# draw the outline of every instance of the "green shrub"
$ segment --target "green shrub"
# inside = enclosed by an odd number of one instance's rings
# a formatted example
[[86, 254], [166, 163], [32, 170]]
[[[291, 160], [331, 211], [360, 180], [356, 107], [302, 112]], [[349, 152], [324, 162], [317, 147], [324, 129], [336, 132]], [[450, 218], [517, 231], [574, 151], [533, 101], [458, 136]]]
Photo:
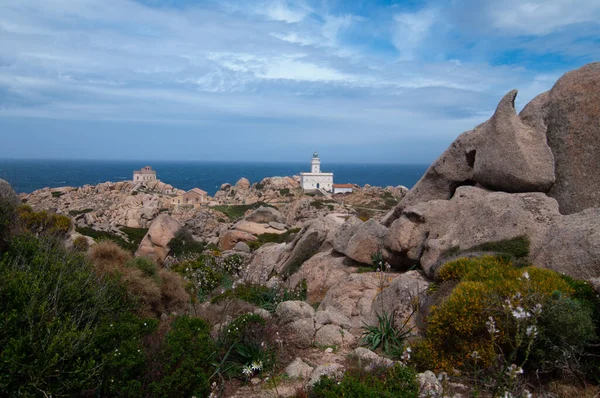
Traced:
[[169, 242], [168, 246], [170, 250], [170, 254], [175, 257], [182, 257], [186, 255], [191, 256], [195, 256], [203, 253], [207, 246], [205, 242], [199, 242], [194, 240], [191, 233], [185, 228], [181, 228]]
[[121, 226], [119, 229], [127, 236], [129, 243], [132, 247], [138, 248], [141, 242], [147, 233], [149, 228], [136, 228], [124, 226]]
[[214, 369], [212, 365], [216, 348], [214, 343], [210, 336], [210, 329], [208, 324], [203, 320], [186, 316], [182, 316], [175, 319], [165, 339], [162, 350], [155, 359], [159, 367], [158, 371], [159, 379], [150, 385], [150, 389], [155, 397], [188, 397], [192, 396], [205, 397], [209, 395], [210, 391], [209, 379]]
[[88, 213], [93, 211], [93, 209], [89, 208], [85, 208], [87, 209], [79, 210], [71, 210], [67, 213], [71, 216], [77, 216], [79, 215]]
[[310, 206], [311, 206], [318, 210], [323, 208], [324, 206], [322, 201], [320, 200], [315, 200], [311, 202], [310, 201]]
[[260, 183], [256, 183], [255, 186], [256, 189], [259, 190], [263, 190], [265, 186], [264, 184]]
[[53, 191], [55, 192], [51, 192], [52, 197], [54, 198], [58, 198], [64, 195], [64, 193], [63, 192]]
[[82, 236], [78, 236], [80, 237], [75, 238], [73, 242], [73, 247], [76, 251], [85, 252], [88, 250], [89, 246], [88, 242], [86, 238]]
[[18, 209], [20, 219], [26, 230], [35, 234], [48, 234], [58, 236], [65, 236], [71, 228], [71, 219], [67, 216], [51, 213], [44, 211], [34, 212], [30, 206], [25, 205], [21, 205]]
[[253, 250], [255, 250], [267, 243], [284, 243], [289, 242], [293, 234], [300, 232], [301, 228], [293, 228], [281, 234], [271, 233], [264, 233], [258, 236], [257, 240], [248, 242], [249, 247]]
[[17, 196], [8, 183], [3, 180], [0, 180], [0, 252], [1, 254], [6, 241], [11, 236], [11, 231], [15, 226], [18, 215], [17, 209], [19, 205], [19, 201]]
[[230, 221], [235, 221], [243, 217], [248, 210], [256, 209], [262, 206], [267, 207], [275, 207], [271, 205], [263, 202], [256, 202], [256, 203], [245, 205], [223, 205], [213, 206], [212, 208], [223, 213], [228, 217]]
[[122, 248], [130, 252], [135, 252], [139, 246], [126, 241], [118, 235], [109, 232], [96, 230], [90, 227], [76, 227], [75, 230], [79, 233], [86, 236], [92, 237], [96, 242], [100, 242], [102, 240], [109, 240], [117, 244]]
[[374, 398], [389, 397], [416, 398], [419, 394], [419, 386], [416, 380], [416, 375], [414, 369], [398, 364], [388, 369], [378, 369], [372, 372], [352, 373], [346, 373], [340, 381], [327, 377], [323, 377], [313, 386], [308, 395], [309, 398], [336, 398], [340, 397], [357, 398]]
[[290, 189], [288, 188], [282, 188], [284, 189], [280, 189], [279, 192], [280, 196], [286, 196], [290, 194]]
[[[569, 349], [566, 342], [556, 338], [553, 327], [562, 328], [569, 327], [576, 336], [567, 339], [571, 342], [578, 339], [585, 345], [592, 337], [589, 326], [592, 313], [581, 310], [581, 303], [573, 304], [575, 290], [558, 274], [549, 270], [532, 267], [517, 268], [510, 260], [500, 257], [485, 256], [478, 258], [463, 258], [446, 264], [439, 272], [439, 281], [458, 281], [457, 285], [440, 305], [431, 307], [425, 339], [415, 346], [414, 358], [420, 366], [435, 370], [468, 369], [472, 364], [471, 356], [476, 350], [480, 367], [486, 368], [496, 363], [497, 356], [502, 353], [508, 364], [521, 363], [525, 365], [531, 355], [551, 343], [563, 350]], [[542, 358], [526, 366], [534, 366], [546, 360]], [[554, 326], [548, 327], [551, 323], [561, 318]], [[494, 333], [490, 332], [490, 321], [493, 325]]]
[[101, 338], [100, 331], [123, 322], [131, 322], [130, 312], [136, 305], [127, 298], [124, 288], [115, 279], [98, 277], [82, 254], [65, 251], [60, 242], [23, 235], [14, 238], [0, 263], [0, 370], [0, 390], [10, 396], [36, 396], [43, 394], [48, 396], [77, 395], [82, 391], [99, 385], [102, 373], [108, 372], [108, 356], [114, 353], [121, 345], [119, 341], [109, 344]]
[[143, 257], [135, 257], [134, 259], [127, 263], [127, 266], [141, 270], [144, 276], [149, 277], [155, 280], [155, 282], [159, 283], [161, 282], [157, 266], [151, 259]]
[[185, 280], [189, 282], [190, 293], [194, 299], [198, 300], [201, 302], [205, 300], [207, 295], [211, 293], [215, 288], [219, 286], [223, 279], [223, 273], [214, 267], [210, 257], [206, 256], [201, 256], [196, 260], [184, 261], [173, 266], [171, 270], [181, 275], [182, 275]]
[[295, 300], [305, 301], [307, 296], [307, 287], [306, 282], [304, 279], [296, 288], [290, 289], [280, 286], [270, 288], [263, 285], [259, 285], [248, 283], [241, 284], [231, 289], [226, 290], [225, 292], [212, 298], [211, 303], [217, 303], [229, 299], [239, 299], [250, 303], [271, 312], [274, 312], [278, 304], [284, 301]]

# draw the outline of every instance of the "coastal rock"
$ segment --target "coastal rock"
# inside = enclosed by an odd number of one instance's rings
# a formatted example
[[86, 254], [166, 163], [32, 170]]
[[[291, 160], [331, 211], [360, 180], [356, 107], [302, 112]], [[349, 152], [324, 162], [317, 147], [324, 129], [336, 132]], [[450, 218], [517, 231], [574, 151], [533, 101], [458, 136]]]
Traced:
[[512, 192], [547, 192], [555, 182], [554, 167], [554, 157], [546, 142], [546, 137], [544, 133], [536, 130], [522, 122], [516, 113], [514, 103], [518, 90], [512, 90], [500, 102], [494, 114], [490, 120], [475, 129], [475, 133], [479, 135], [474, 147], [468, 154], [474, 161], [473, 166], [473, 177], [476, 182], [487, 188], [499, 191]]
[[274, 222], [272, 221], [267, 224], [272, 228], [273, 228], [277, 230], [284, 231], [286, 230], [286, 225], [282, 223], [278, 222]]
[[346, 257], [330, 250], [324, 252], [318, 253], [303, 263], [299, 270], [290, 276], [288, 281], [292, 287], [297, 286], [302, 280], [306, 280], [307, 290], [307, 301], [310, 303], [321, 302], [331, 287], [337, 283], [347, 275], [357, 271], [359, 264], [354, 262]]
[[526, 236], [530, 239], [532, 248], [541, 246], [542, 238], [548, 227], [558, 217], [558, 205], [555, 200], [541, 193], [528, 193], [512, 194], [501, 192], [489, 192], [479, 188], [465, 186], [457, 189], [452, 200], [435, 200], [421, 203], [407, 208], [399, 219], [392, 224], [385, 239], [387, 247], [398, 254], [400, 258], [410, 264], [419, 262], [427, 275], [433, 275], [433, 267], [441, 261], [445, 253], [458, 246], [463, 251], [486, 242], [492, 242]]
[[261, 235], [267, 233], [278, 234], [282, 234], [286, 231], [277, 229], [271, 227], [267, 224], [262, 224], [254, 222], [250, 222], [245, 220], [242, 220], [235, 224], [234, 227], [235, 230], [242, 231], [254, 235]]
[[251, 252], [251, 250], [247, 243], [240, 241], [241, 242], [237, 242], [233, 250], [238, 252], [249, 253]]
[[261, 206], [250, 214], [244, 218], [247, 222], [262, 223], [268, 223], [272, 222], [281, 223], [285, 223], [285, 217], [277, 210], [271, 207], [267, 207]]
[[598, 173], [598, 164], [600, 157], [600, 63], [592, 63], [567, 73], [561, 77], [550, 91], [545, 106], [536, 111], [524, 109], [522, 114], [541, 113], [547, 127], [546, 134], [548, 142], [556, 160], [556, 183], [548, 194], [557, 200], [562, 214], [572, 214], [591, 207], [600, 207], [600, 173]]
[[181, 227], [181, 224], [173, 218], [165, 214], [161, 214], [153, 221], [148, 231], [142, 240], [138, 249], [136, 252], [136, 256], [142, 256], [150, 258], [156, 261], [164, 261], [169, 252], [168, 245], [170, 241]]
[[229, 230], [219, 237], [219, 245], [222, 250], [229, 250], [233, 249], [238, 242], [248, 242], [258, 240], [255, 236], [247, 232], [236, 230]]
[[313, 367], [305, 363], [302, 359], [298, 357], [291, 363], [287, 366], [285, 370], [285, 374], [291, 378], [300, 379], [307, 379], [313, 371]]
[[245, 269], [243, 277], [244, 281], [257, 284], [265, 284], [275, 270], [285, 252], [286, 248], [286, 244], [269, 243], [262, 246], [254, 252], [254, 256], [251, 261]]
[[282, 267], [283, 274], [290, 275], [299, 269], [302, 264], [316, 253], [317, 253], [327, 235], [327, 229], [323, 221], [319, 220], [314, 220], [299, 233], [299, 237], [295, 242], [292, 251]]
[[374, 219], [363, 222], [354, 218], [350, 218], [338, 231], [333, 241], [335, 250], [345, 255], [355, 261], [365, 264], [372, 264], [372, 255], [378, 252], [385, 252], [384, 243], [384, 239], [387, 234], [387, 228], [382, 225]]
[[243, 177], [244, 178], [240, 178], [235, 185], [236, 188], [239, 189], [249, 189], [251, 185], [248, 179]]
[[301, 301], [292, 300], [288, 301], [285, 301], [279, 304], [276, 309], [276, 313], [280, 321], [285, 324], [299, 319], [308, 318], [313, 318], [315, 314], [315, 310], [308, 303]]

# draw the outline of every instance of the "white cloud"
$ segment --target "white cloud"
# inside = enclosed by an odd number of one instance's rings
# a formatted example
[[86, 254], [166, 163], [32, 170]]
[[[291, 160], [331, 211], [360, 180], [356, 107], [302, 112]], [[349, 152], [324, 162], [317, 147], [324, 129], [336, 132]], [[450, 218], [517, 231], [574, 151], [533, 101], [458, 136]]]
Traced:
[[272, 20], [285, 22], [291, 24], [301, 22], [308, 15], [312, 12], [311, 8], [301, 2], [290, 2], [283, 0], [274, 0], [272, 1], [266, 2], [257, 8], [258, 13], [264, 15]]
[[600, 2], [596, 0], [511, 0], [502, 2], [490, 2], [488, 7], [489, 19], [493, 26], [503, 30], [512, 35], [524, 34], [539, 35], [545, 35], [567, 26], [580, 23], [590, 22], [596, 24], [600, 22]]
[[437, 18], [437, 11], [427, 8], [414, 13], [401, 13], [394, 16], [395, 21], [393, 42], [400, 55], [400, 60], [413, 60], [421, 46], [423, 41], [426, 37]]

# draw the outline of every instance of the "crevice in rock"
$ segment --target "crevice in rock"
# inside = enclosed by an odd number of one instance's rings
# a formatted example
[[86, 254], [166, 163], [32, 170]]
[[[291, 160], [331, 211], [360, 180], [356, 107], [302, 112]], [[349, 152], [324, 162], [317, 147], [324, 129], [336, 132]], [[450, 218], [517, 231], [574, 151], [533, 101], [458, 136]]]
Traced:
[[474, 167], [476, 154], [476, 150], [473, 150], [466, 152], [465, 157], [466, 155], [466, 160], [469, 167], [472, 168]]
[[452, 185], [451, 189], [452, 187], [450, 198], [451, 199], [453, 198], [457, 189], [462, 186], [476, 186], [477, 184], [478, 183], [474, 180], [470, 179], [467, 179], [460, 182], [456, 182]]

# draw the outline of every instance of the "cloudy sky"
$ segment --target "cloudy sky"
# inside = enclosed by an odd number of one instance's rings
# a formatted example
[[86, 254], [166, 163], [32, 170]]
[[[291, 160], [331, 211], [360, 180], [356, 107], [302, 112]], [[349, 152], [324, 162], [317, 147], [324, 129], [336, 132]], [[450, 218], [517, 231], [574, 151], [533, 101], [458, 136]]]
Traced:
[[91, 158], [95, 159], [303, 161], [318, 149], [324, 161], [428, 163], [435, 159], [457, 135], [488, 119], [502, 96], [511, 89], [518, 88], [517, 108], [550, 87], [566, 71], [600, 59], [600, 0], [433, 0], [429, 1], [353, 0], [0, 0], [0, 158]]

